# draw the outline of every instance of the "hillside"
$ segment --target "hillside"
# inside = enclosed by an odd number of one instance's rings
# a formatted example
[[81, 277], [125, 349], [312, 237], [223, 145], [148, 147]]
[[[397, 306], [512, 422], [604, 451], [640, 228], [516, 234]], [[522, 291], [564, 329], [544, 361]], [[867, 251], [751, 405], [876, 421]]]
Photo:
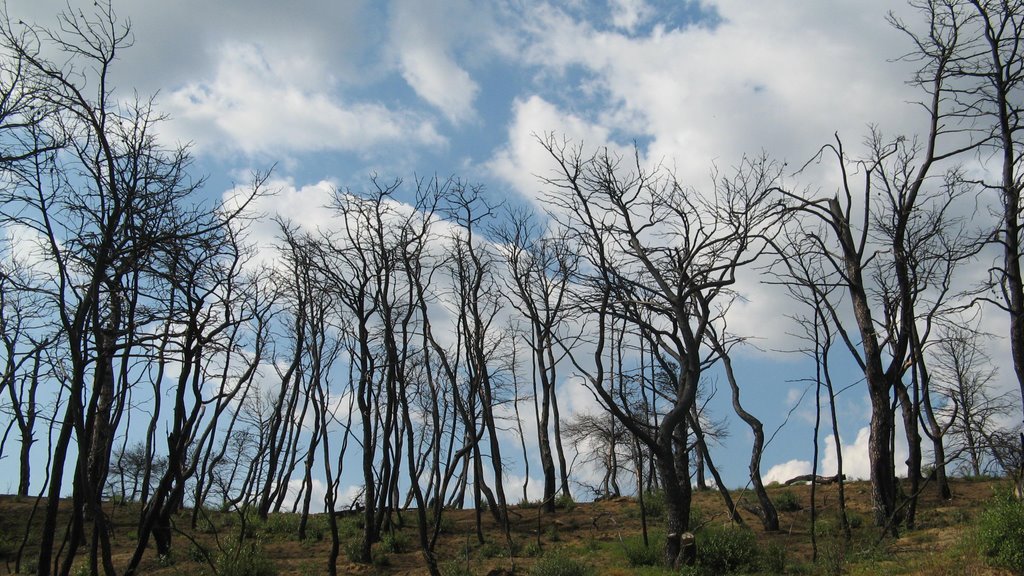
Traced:
[[[879, 532], [870, 522], [869, 484], [860, 482], [846, 484], [853, 538], [845, 551], [837, 528], [837, 486], [818, 487], [818, 563], [813, 564], [810, 534], [809, 486], [771, 487], [772, 497], [788, 509], [781, 513], [781, 531], [766, 535], [750, 512], [742, 513], [752, 532], [729, 531], [719, 495], [712, 491], [694, 495], [700, 544], [722, 547], [721, 558], [750, 549], [755, 557], [738, 569], [742, 572], [813, 574], [1010, 574], [985, 565], [970, 537], [985, 504], [1003, 483], [995, 480], [955, 481], [953, 501], [941, 502], [928, 490], [919, 507], [918, 528], [877, 544]], [[650, 519], [651, 551], [647, 553], [642, 546], [639, 506], [633, 498], [615, 499], [564, 506], [550, 516], [529, 505], [514, 507], [510, 512], [513, 522], [513, 557], [490, 516], [483, 514], [484, 544], [477, 542], [473, 510], [448, 510], [439, 553], [446, 574], [491, 574], [528, 573], [539, 562], [568, 557], [588, 566], [594, 574], [670, 574], [667, 570], [645, 564], [657, 561], [661, 531], [659, 518]], [[249, 542], [258, 544], [254, 552], [246, 547], [255, 574], [310, 575], [325, 574], [330, 539], [324, 516], [312, 517], [309, 538], [297, 540], [297, 515], [274, 514], [267, 522], [245, 522]], [[216, 566], [221, 574], [245, 574], [240, 561], [229, 563], [222, 558], [245, 520], [236, 512], [211, 512], [195, 531], [188, 529], [190, 514], [184, 512], [177, 520], [176, 553], [169, 559], [160, 559], [152, 552], [143, 562], [143, 574], [160, 575], [213, 574]], [[356, 518], [344, 518], [339, 574], [426, 574], [417, 544], [414, 513], [401, 514], [403, 525], [376, 547], [373, 565], [349, 563], [344, 548], [357, 539]], [[15, 549], [36, 502], [5, 495], [0, 502], [0, 574], [13, 574]], [[115, 565], [123, 565], [132, 549], [136, 511], [129, 505], [111, 505]], [[38, 535], [31, 529], [22, 573], [33, 573], [31, 543]], [[753, 503], [752, 495], [739, 490], [733, 494], [743, 504]], [[86, 573], [83, 556], [75, 573]], [[659, 505], [655, 498], [649, 509], [656, 515]], [[723, 540], [708, 540], [715, 534], [731, 536]]]

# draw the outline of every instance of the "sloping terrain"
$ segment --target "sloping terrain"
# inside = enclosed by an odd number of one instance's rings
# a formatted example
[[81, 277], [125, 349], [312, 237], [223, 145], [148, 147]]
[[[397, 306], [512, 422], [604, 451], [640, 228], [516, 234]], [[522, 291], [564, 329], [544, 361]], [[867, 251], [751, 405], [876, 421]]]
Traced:
[[[837, 485], [817, 486], [817, 562], [812, 561], [810, 486], [770, 487], [771, 496], [780, 506], [780, 532], [764, 533], [752, 511], [753, 493], [733, 491], [748, 531], [729, 527], [721, 497], [713, 491], [695, 493], [695, 518], [699, 545], [709, 545], [703, 534], [741, 535], [756, 542], [753, 561], [738, 568], [739, 573], [847, 574], [1008, 574], [986, 566], [972, 542], [973, 526], [985, 504], [1002, 482], [994, 480], [958, 480], [953, 484], [954, 500], [941, 502], [932, 486], [926, 489], [919, 504], [917, 527], [897, 539], [883, 538], [871, 522], [869, 485], [863, 482], [847, 483], [846, 494], [853, 537], [846, 546], [839, 530]], [[484, 543], [478, 542], [474, 510], [446, 510], [438, 556], [446, 574], [495, 574], [528, 573], [540, 559], [556, 557], [573, 559], [597, 574], [672, 574], [656, 564], [663, 533], [657, 494], [649, 501], [649, 552], [642, 547], [640, 507], [634, 498], [617, 498], [596, 502], [565, 505], [551, 515], [530, 504], [511, 508], [513, 552], [486, 510], [481, 514]], [[325, 517], [312, 516], [306, 540], [297, 538], [298, 515], [274, 513], [267, 522], [251, 521], [236, 512], [211, 512], [201, 515], [196, 529], [190, 528], [191, 512], [185, 511], [176, 520], [175, 551], [171, 558], [161, 559], [152, 551], [144, 560], [143, 573], [158, 575], [212, 574], [216, 573], [303, 575], [325, 574], [330, 538]], [[395, 531], [375, 546], [373, 564], [350, 563], [345, 551], [359, 540], [357, 518], [341, 518], [343, 536], [338, 568], [340, 574], [426, 574], [415, 527], [415, 513], [401, 513]], [[16, 552], [37, 501], [4, 495], [0, 500], [0, 573], [14, 574]], [[134, 545], [136, 510], [132, 504], [111, 505], [115, 565], [124, 566]], [[20, 573], [34, 573], [33, 545], [41, 510], [35, 512]], [[247, 536], [241, 560], [231, 560], [242, 525]], [[86, 573], [83, 556], [79, 573]]]

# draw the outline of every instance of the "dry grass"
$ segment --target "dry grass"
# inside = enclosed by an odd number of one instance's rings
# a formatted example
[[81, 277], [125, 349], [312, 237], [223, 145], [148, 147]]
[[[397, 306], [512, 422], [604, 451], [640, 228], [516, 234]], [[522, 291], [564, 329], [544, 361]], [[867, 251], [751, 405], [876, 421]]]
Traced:
[[[878, 546], [879, 532], [871, 523], [869, 486], [865, 483], [847, 484], [848, 505], [855, 529], [851, 545], [845, 546], [838, 534], [838, 499], [836, 486], [818, 487], [818, 563], [812, 562], [809, 486], [771, 487], [770, 493], [792, 492], [803, 509], [780, 513], [780, 532], [765, 533], [751, 513], [743, 513], [744, 521], [754, 529], [760, 549], [773, 548], [785, 557], [785, 572], [793, 574], [1006, 574], [985, 566], [969, 540], [974, 521], [998, 482], [961, 480], [954, 483], [954, 500], [943, 503], [931, 489], [924, 493], [919, 508], [917, 529], [904, 533], [899, 539], [885, 538]], [[473, 510], [446, 510], [450, 529], [443, 535], [438, 551], [442, 565], [455, 574], [476, 574], [527, 573], [539, 556], [556, 552], [585, 561], [598, 574], [671, 574], [657, 566], [630, 566], [625, 547], [637, 543], [640, 532], [639, 506], [633, 499], [622, 498], [593, 503], [586, 503], [548, 515], [529, 507], [514, 507], [510, 512], [513, 525], [513, 555], [489, 515], [484, 514], [485, 543], [477, 542]], [[249, 532], [280, 575], [310, 576], [325, 573], [330, 538], [324, 517], [311, 518], [313, 537], [301, 542], [296, 536], [297, 517], [277, 514], [266, 523], [252, 523]], [[181, 514], [176, 525], [184, 534], [176, 534], [173, 558], [160, 560], [152, 550], [144, 560], [142, 573], [160, 575], [213, 574], [213, 570], [202, 560], [201, 548], [215, 558], [221, 545], [237, 537], [240, 519], [237, 513], [214, 513], [194, 531], [189, 526], [189, 515]], [[338, 566], [340, 574], [426, 574], [415, 527], [415, 514], [405, 513], [398, 537], [375, 546], [375, 564], [350, 563], [343, 553]], [[25, 521], [31, 516], [35, 500], [0, 496], [0, 575], [13, 573], [12, 547], [25, 531]], [[124, 566], [134, 546], [136, 510], [131, 505], [111, 507], [115, 565]], [[717, 491], [696, 493], [694, 501], [704, 527], [725, 524], [727, 517]], [[649, 519], [653, 546], [660, 542], [661, 519]], [[740, 492], [735, 495], [741, 503], [754, 504], [752, 494]], [[23, 569], [34, 561], [30, 543]], [[351, 524], [342, 551], [356, 530]], [[37, 539], [34, 526], [29, 529], [29, 543]]]

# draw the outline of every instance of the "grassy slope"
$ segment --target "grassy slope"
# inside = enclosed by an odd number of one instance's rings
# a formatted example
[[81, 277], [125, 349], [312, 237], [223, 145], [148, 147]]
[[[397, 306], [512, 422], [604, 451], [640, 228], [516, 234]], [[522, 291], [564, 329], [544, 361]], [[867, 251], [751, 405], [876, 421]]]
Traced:
[[[1003, 574], [985, 566], [969, 539], [974, 523], [999, 481], [958, 481], [954, 483], [954, 499], [948, 503], [938, 500], [932, 487], [927, 488], [919, 508], [917, 529], [875, 545], [879, 531], [871, 525], [869, 485], [862, 482], [847, 484], [848, 505], [855, 529], [852, 545], [844, 549], [838, 537], [836, 486], [818, 487], [819, 562], [813, 565], [810, 535], [809, 486], [770, 487], [773, 498], [790, 491], [803, 509], [780, 513], [781, 531], [766, 535], [750, 512], [742, 516], [752, 526], [760, 547], [784, 551], [786, 573], [799, 574], [923, 574]], [[531, 507], [514, 507], [511, 513], [516, 554], [511, 560], [504, 540], [488, 515], [484, 515], [485, 544], [477, 543], [472, 510], [446, 511], [449, 521], [438, 552], [447, 568], [469, 568], [465, 573], [484, 574], [496, 569], [511, 570], [514, 561], [518, 573], [526, 573], [537, 557], [559, 550], [590, 565], [600, 574], [670, 574], [657, 567], [632, 567], [627, 560], [625, 548], [639, 546], [640, 522], [639, 508], [634, 500], [625, 498], [579, 505], [548, 516]], [[329, 544], [325, 518], [311, 519], [313, 537], [301, 542], [296, 537], [297, 516], [280, 513], [264, 524], [251, 524], [248, 532], [261, 542], [262, 554], [283, 574], [305, 575], [324, 574]], [[216, 557], [218, 540], [222, 546], [237, 536], [241, 518], [235, 513], [213, 513], [197, 532], [188, 529], [188, 515], [179, 518], [178, 527], [199, 544], [194, 546], [183, 534], [175, 535], [175, 553], [170, 562], [159, 560], [152, 551], [145, 557], [143, 573], [156, 575], [213, 574], [211, 568], [201, 561], [200, 546]], [[342, 552], [339, 574], [426, 574], [417, 544], [414, 514], [409, 513], [391, 548], [407, 549], [402, 552], [386, 551], [378, 544], [376, 565], [353, 564]], [[36, 501], [0, 496], [0, 574], [12, 573], [13, 552]], [[113, 506], [115, 565], [122, 566], [133, 551], [135, 510], [130, 506]], [[712, 528], [727, 521], [717, 492], [701, 492], [694, 497], [701, 526]], [[660, 519], [650, 519], [652, 544], [660, 542]], [[352, 519], [346, 519], [347, 541], [354, 540], [356, 529]], [[755, 504], [751, 493], [735, 493], [741, 503]], [[34, 530], [29, 530], [30, 543], [38, 537]], [[33, 559], [31, 551], [26, 556], [30, 569]]]

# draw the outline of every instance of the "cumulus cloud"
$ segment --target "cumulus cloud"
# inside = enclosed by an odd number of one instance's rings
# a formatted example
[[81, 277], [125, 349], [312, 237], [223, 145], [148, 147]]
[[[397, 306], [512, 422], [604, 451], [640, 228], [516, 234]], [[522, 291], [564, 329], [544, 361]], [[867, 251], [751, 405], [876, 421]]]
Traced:
[[[868, 448], [870, 429], [866, 426], [859, 429], [853, 444], [846, 444], [841, 438], [843, 465], [843, 472], [849, 479], [870, 479], [870, 468]], [[822, 461], [822, 475], [834, 475], [838, 469], [838, 460], [833, 436], [829, 434], [824, 443], [825, 454]], [[897, 473], [904, 476], [906, 472], [899, 464], [907, 459], [906, 439], [897, 434], [894, 459], [897, 464]]]
[[491, 172], [511, 185], [521, 194], [539, 205], [544, 205], [540, 192], [541, 185], [538, 178], [552, 176], [556, 167], [551, 156], [536, 139], [547, 133], [555, 133], [557, 138], [567, 138], [571, 143], [587, 146], [610, 145], [610, 133], [607, 128], [565, 111], [537, 94], [514, 102], [512, 118], [507, 130], [507, 142], [487, 164]]
[[783, 483], [792, 478], [802, 475], [811, 473], [812, 469], [812, 462], [804, 460], [793, 459], [771, 467], [763, 476], [763, 481], [767, 484], [774, 482]]
[[543, 497], [543, 480], [533, 476], [529, 476], [513, 474], [503, 474], [504, 490], [508, 496], [510, 503], [517, 503], [522, 499], [524, 483], [526, 487], [526, 499], [532, 502], [540, 501]]
[[0, 224], [0, 262], [15, 269], [24, 267], [24, 272], [29, 273], [41, 272], [48, 276], [57, 274], [53, 264], [47, 255], [50, 249], [46, 237], [32, 227], [15, 223]]
[[478, 88], [467, 71], [461, 68], [450, 58], [441, 52], [421, 46], [416, 46], [403, 51], [402, 56], [403, 77], [412, 86], [419, 96], [437, 108], [453, 123], [458, 123], [473, 117], [473, 100]]
[[336, 502], [337, 502], [336, 509], [345, 509], [354, 505], [357, 501], [363, 495], [364, 489], [362, 485], [349, 485], [340, 491], [340, 493], [337, 497]]
[[[532, 134], [554, 131], [588, 147], [637, 139], [646, 166], [664, 162], [683, 183], [708, 194], [714, 188], [713, 173], [728, 174], [744, 155], [758, 155], [765, 149], [780, 161], [799, 167], [838, 131], [855, 150], [868, 123], [878, 122], [894, 132], [912, 132], [916, 110], [905, 102], [915, 97], [906, 84], [907, 68], [890, 60], [906, 50], [904, 38], [884, 21], [890, 3], [877, 0], [854, 6], [812, 6], [793, 0], [763, 6], [730, 0], [715, 2], [716, 26], [673, 25], [657, 21], [663, 13], [647, 16], [648, 5], [641, 0], [611, 0], [612, 29], [553, 3], [537, 2], [524, 12], [521, 28], [525, 38], [521, 57], [536, 74], [529, 93], [513, 101], [505, 144], [497, 148], [487, 165], [491, 173], [537, 204], [543, 204], [538, 177], [550, 175], [551, 160]], [[793, 307], [785, 290], [764, 286], [760, 270], [740, 275], [730, 326], [736, 335], [765, 337], [755, 344], [772, 354], [799, 346], [779, 319], [779, 311]], [[826, 189], [833, 187], [834, 168], [812, 166], [803, 176]], [[778, 327], [777, 333], [765, 334], [765, 325]]]
[[[852, 480], [864, 480], [870, 478], [870, 467], [868, 447], [871, 430], [866, 426], [859, 429], [853, 442], [849, 444], [841, 440], [844, 476]], [[794, 477], [812, 472], [812, 462], [807, 460], [792, 459], [770, 467], [763, 477], [765, 482], [784, 482]], [[823, 452], [817, 474], [828, 476], [835, 475], [838, 469], [838, 459], [833, 435], [829, 435], [822, 441], [821, 448]], [[905, 461], [907, 457], [906, 443], [898, 433], [894, 459], [898, 464]], [[905, 476], [905, 470], [897, 464], [897, 472]]]
[[195, 142], [200, 151], [214, 153], [223, 148], [248, 154], [284, 154], [330, 150], [356, 152], [367, 150], [385, 144], [443, 145], [445, 141], [430, 121], [406, 110], [395, 110], [376, 102], [344, 102], [330, 91], [330, 85], [318, 85], [310, 81], [318, 64], [301, 55], [273, 58], [255, 44], [228, 42], [217, 51], [217, 68], [210, 79], [192, 81], [164, 96], [162, 104], [176, 120], [171, 128], [182, 132], [173, 136]]
[[[325, 482], [314, 477], [311, 482], [310, 513], [319, 513], [324, 512], [326, 502], [327, 486]], [[301, 499], [304, 493], [304, 481], [300, 478], [290, 478], [287, 484], [285, 502], [287, 508], [289, 509], [293, 503], [299, 501], [301, 507]]]

